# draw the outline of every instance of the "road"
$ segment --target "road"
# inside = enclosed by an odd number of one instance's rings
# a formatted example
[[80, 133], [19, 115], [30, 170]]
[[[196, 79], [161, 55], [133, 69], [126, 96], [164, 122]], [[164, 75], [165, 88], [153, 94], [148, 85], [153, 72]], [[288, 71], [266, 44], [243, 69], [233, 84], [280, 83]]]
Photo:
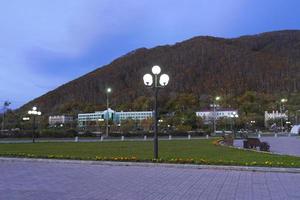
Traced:
[[7, 200], [81, 200], [85, 199], [94, 200], [170, 200], [219, 199], [230, 200], [234, 199], [241, 200], [257, 200], [264, 199], [269, 200], [300, 199], [300, 174], [263, 172], [239, 171], [204, 169], [172, 168], [164, 167], [122, 166], [56, 163], [13, 161], [0, 161], [0, 199]]

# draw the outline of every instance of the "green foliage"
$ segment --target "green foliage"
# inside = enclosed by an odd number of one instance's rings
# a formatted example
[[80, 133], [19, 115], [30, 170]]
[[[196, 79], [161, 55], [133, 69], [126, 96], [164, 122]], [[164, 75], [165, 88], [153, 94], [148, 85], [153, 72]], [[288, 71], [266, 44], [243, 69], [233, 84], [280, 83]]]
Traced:
[[192, 126], [188, 125], [181, 124], [176, 126], [176, 130], [179, 132], [181, 132], [185, 133], [192, 130]]
[[124, 133], [128, 133], [129, 131], [133, 130], [136, 125], [136, 124], [135, 120], [127, 119], [129, 120], [126, 120], [122, 121], [121, 127], [121, 131]]
[[66, 130], [62, 129], [44, 129], [40, 131], [39, 132], [39, 137], [44, 137], [48, 138], [46, 137], [53, 138], [64, 138], [75, 137], [77, 135], [77, 131], [76, 131], [73, 129]]
[[198, 107], [199, 103], [199, 102], [196, 96], [190, 93], [180, 93], [182, 94], [178, 94], [175, 98], [172, 98], [167, 102], [166, 107], [167, 110], [170, 110], [174, 112], [184, 112], [190, 110], [194, 110]]
[[134, 108], [132, 109], [136, 111], [147, 110], [152, 110], [151, 105], [151, 99], [144, 96], [141, 96], [139, 97], [134, 101], [132, 107]]
[[[221, 100], [217, 103], [224, 108], [235, 108], [239, 110], [239, 118], [234, 121], [237, 128], [260, 128], [264, 127], [264, 112], [267, 111], [280, 110], [280, 98], [287, 98], [288, 100], [284, 105], [284, 110], [288, 110], [289, 120], [293, 123], [300, 123], [300, 93], [279, 94], [281, 93], [268, 94], [260, 92], [250, 91], [245, 92], [234, 96], [232, 93], [224, 94], [220, 94]], [[164, 121], [161, 127], [184, 125], [191, 126], [192, 130], [206, 128], [204, 129], [212, 128], [204, 125], [201, 119], [195, 116], [195, 112], [203, 108], [208, 108], [212, 101], [212, 95], [206, 94], [199, 94], [179, 92], [174, 95], [166, 96], [159, 102], [159, 106], [160, 116]], [[70, 101], [61, 105], [59, 110], [60, 111], [54, 114], [67, 114], [75, 116], [79, 113], [90, 112], [94, 112], [98, 110], [105, 110], [106, 106], [103, 104], [95, 104]], [[118, 111], [143, 110], [153, 110], [153, 99], [146, 96], [140, 96], [129, 102], [124, 102], [120, 104], [116, 104], [114, 110]], [[5, 114], [5, 129], [20, 128], [30, 129], [32, 126], [32, 122], [22, 122], [22, 117], [27, 116], [27, 114], [21, 115], [21, 113], [10, 110]], [[40, 128], [44, 128], [48, 127], [48, 115], [43, 113], [37, 120]], [[230, 122], [228, 119], [222, 119], [217, 124], [223, 129], [228, 129]], [[130, 128], [135, 128], [135, 126], [127, 125], [125, 121], [124, 130], [129, 131]], [[147, 130], [151, 129], [151, 124], [144, 125], [142, 129]], [[89, 126], [97, 126], [97, 123], [90, 123]], [[251, 125], [249, 121], [256, 121], [255, 125]], [[76, 124], [73, 124], [69, 127], [76, 127]], [[1, 116], [0, 121], [3, 120]]]
[[73, 102], [67, 102], [61, 105], [59, 109], [59, 114], [76, 115], [80, 113], [85, 113], [94, 112], [98, 110], [102, 110], [106, 109], [105, 105], [97, 105], [89, 103], [79, 102], [75, 102], [71, 101]]
[[247, 116], [249, 114], [254, 113], [258, 114], [262, 114], [271, 107], [272, 107], [274, 101], [274, 97], [260, 93], [255, 92], [251, 91], [246, 91], [242, 96], [238, 97], [238, 107], [240, 112]]

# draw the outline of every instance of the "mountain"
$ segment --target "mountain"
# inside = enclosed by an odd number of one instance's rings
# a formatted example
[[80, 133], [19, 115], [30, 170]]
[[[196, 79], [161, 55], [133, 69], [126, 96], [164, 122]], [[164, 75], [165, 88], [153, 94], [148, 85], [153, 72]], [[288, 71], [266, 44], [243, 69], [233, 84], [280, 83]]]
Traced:
[[163, 101], [175, 97], [181, 93], [190, 93], [198, 96], [215, 94], [234, 95], [240, 95], [247, 91], [255, 91], [268, 94], [279, 93], [299, 92], [300, 88], [300, 30], [285, 30], [227, 39], [207, 36], [201, 36], [171, 45], [159, 46], [150, 49], [141, 48], [124, 55], [107, 65], [101, 67], [89, 73], [39, 97], [21, 107], [19, 111], [25, 111], [35, 104], [46, 114], [57, 114], [68, 111], [68, 106], [77, 105], [78, 112], [82, 111], [79, 105], [99, 105], [99, 109], [104, 107], [106, 100], [105, 88], [109, 86], [113, 91], [109, 99], [113, 105], [129, 105], [139, 97], [151, 95], [151, 90], [145, 88], [142, 79], [143, 75], [150, 72], [153, 65], [160, 65], [163, 73], [170, 74], [170, 83], [161, 93]]

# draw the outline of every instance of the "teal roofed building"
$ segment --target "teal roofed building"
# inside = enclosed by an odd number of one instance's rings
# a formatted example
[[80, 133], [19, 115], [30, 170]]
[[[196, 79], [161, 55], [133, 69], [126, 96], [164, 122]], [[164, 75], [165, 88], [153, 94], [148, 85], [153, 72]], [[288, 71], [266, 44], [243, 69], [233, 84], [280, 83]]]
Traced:
[[86, 113], [78, 114], [78, 125], [79, 127], [83, 127], [87, 125], [90, 122], [95, 122], [103, 120], [111, 120], [115, 123], [119, 123], [123, 120], [129, 120], [127, 119], [138, 120], [142, 120], [150, 118], [152, 118], [154, 113], [153, 111], [129, 111], [123, 112], [125, 111], [117, 112], [115, 111], [110, 108], [108, 108], [108, 110], [101, 111], [97, 111], [93, 113]]

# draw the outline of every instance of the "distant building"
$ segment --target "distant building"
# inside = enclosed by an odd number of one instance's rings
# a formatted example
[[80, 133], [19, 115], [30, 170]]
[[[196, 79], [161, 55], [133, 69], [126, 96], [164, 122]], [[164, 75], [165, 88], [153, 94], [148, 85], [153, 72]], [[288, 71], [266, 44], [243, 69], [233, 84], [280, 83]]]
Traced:
[[122, 112], [117, 112], [109, 108], [108, 110], [102, 111], [97, 111], [94, 113], [86, 113], [78, 114], [78, 124], [80, 127], [84, 126], [89, 122], [96, 122], [101, 120], [105, 120], [107, 119], [112, 120], [116, 123], [118, 123], [123, 120], [133, 119], [134, 120], [142, 120], [153, 117], [153, 111], [134, 111], [126, 112], [120, 111]]
[[213, 119], [214, 119], [214, 115], [216, 119], [223, 118], [230, 118], [234, 117], [238, 115], [238, 110], [236, 109], [229, 109], [223, 108], [225, 109], [216, 109], [214, 113], [214, 110], [205, 110], [197, 111], [196, 114], [197, 117], [201, 117], [203, 120], [207, 122]]
[[118, 117], [120, 121], [130, 119], [137, 120], [143, 120], [148, 118], [152, 118], [154, 113], [153, 111], [134, 111], [126, 112], [120, 111], [122, 112], [116, 112], [117, 117]]
[[265, 124], [266, 128], [268, 125], [268, 121], [271, 120], [281, 119], [288, 120], [288, 115], [285, 113], [287, 112], [283, 113], [282, 113], [278, 111], [275, 112], [275, 111], [270, 112], [270, 113], [267, 111], [265, 111], [265, 118], [264, 116]]
[[49, 125], [52, 126], [59, 124], [67, 124], [73, 122], [73, 117], [71, 116], [63, 115], [60, 115], [56, 116], [49, 116], [48, 121], [49, 119]]

